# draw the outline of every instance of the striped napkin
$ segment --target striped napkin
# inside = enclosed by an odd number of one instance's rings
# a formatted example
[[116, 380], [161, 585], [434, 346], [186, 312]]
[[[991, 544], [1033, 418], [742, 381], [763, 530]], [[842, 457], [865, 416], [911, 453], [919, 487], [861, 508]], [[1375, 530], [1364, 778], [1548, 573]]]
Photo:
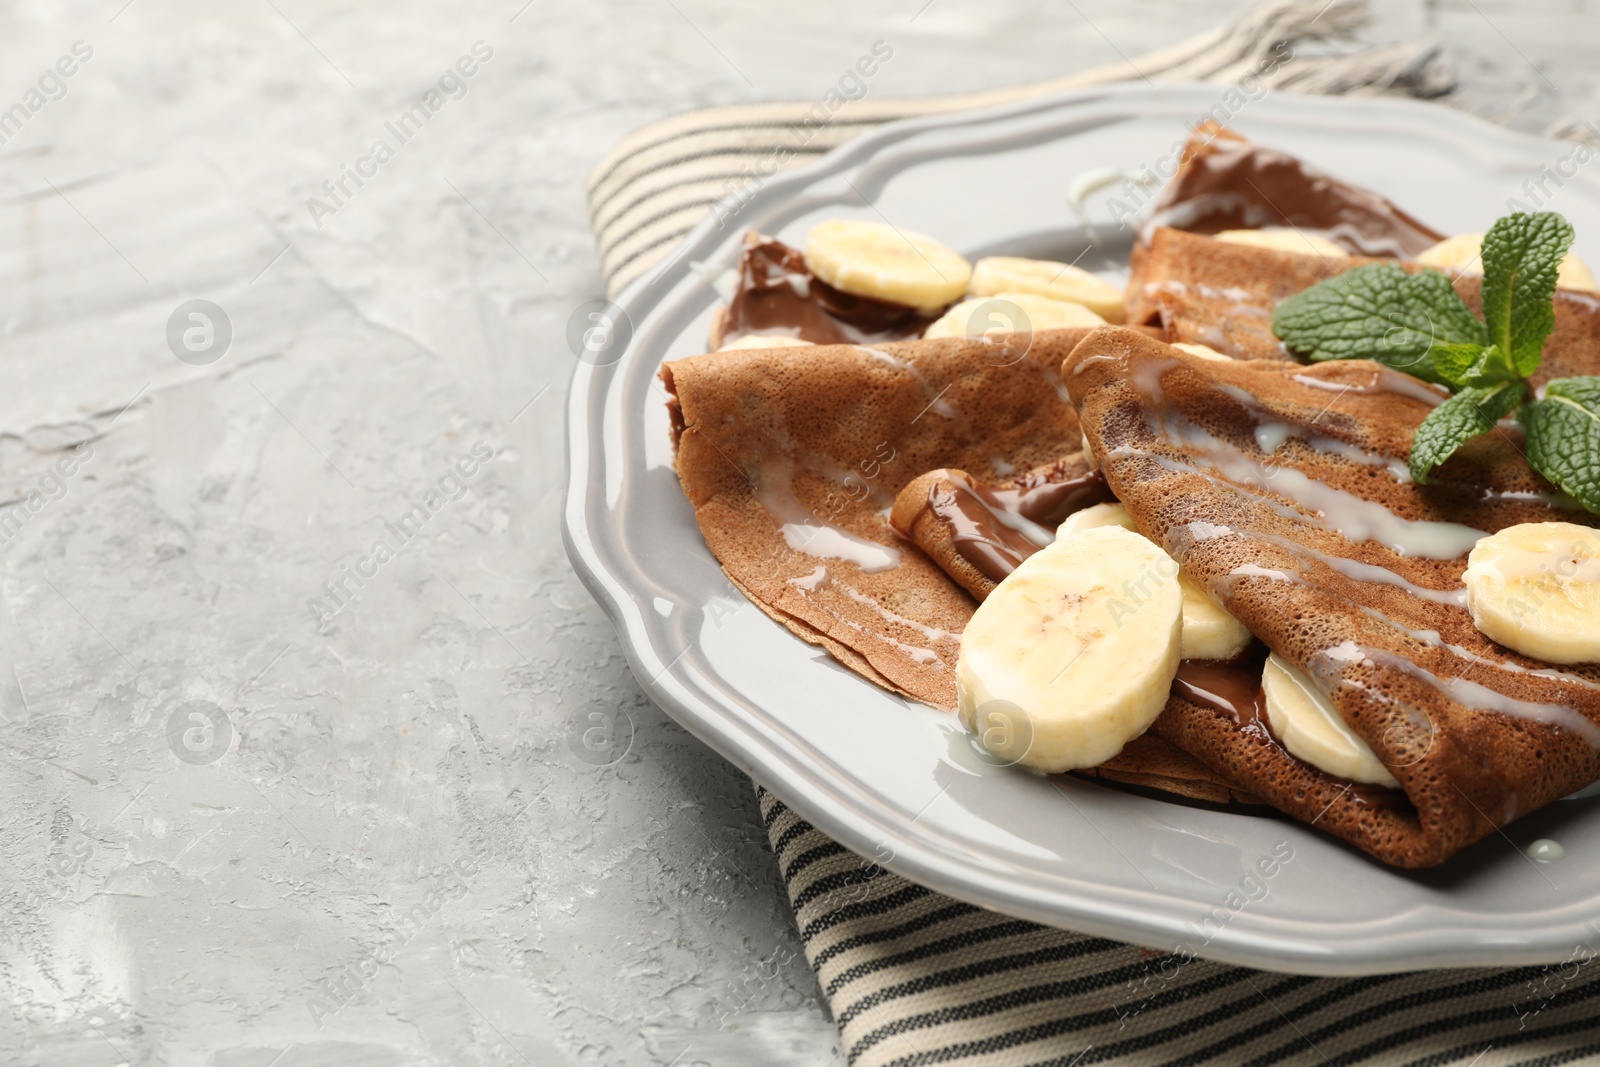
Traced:
[[[760, 809], [789, 893], [806, 954], [837, 1025], [850, 1067], [1006, 1067], [1103, 1064], [1502, 1066], [1600, 1062], [1600, 967], [1588, 968], [1600, 948], [1577, 944], [1566, 963], [1542, 967], [1438, 971], [1348, 979], [1313, 978], [1250, 970], [1041, 926], [953, 900], [884, 870], [821, 834], [758, 784]], [[1296, 59], [1266, 79], [1274, 88], [1305, 93], [1401, 93], [1432, 98], [1452, 91], [1455, 76], [1437, 49], [1418, 44], [1356, 45], [1351, 38], [1367, 21], [1360, 0], [1271, 0], [1190, 41], [1127, 62], [1022, 87], [969, 94], [848, 104], [823, 125], [807, 119], [816, 102], [758, 104], [702, 110], [663, 120], [632, 134], [596, 167], [587, 183], [591, 218], [609, 291], [613, 296], [664, 258], [721, 198], [768, 174], [806, 163], [882, 122], [1009, 103], [1053, 92], [1128, 79], [1235, 81], [1262, 66], [1281, 41], [1294, 46]]]

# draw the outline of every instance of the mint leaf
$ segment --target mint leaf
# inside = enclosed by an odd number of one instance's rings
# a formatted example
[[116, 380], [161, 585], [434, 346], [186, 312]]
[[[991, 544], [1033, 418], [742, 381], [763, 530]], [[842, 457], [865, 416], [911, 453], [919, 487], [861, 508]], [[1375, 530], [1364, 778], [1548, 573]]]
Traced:
[[1460, 299], [1443, 273], [1431, 269], [1411, 274], [1394, 264], [1374, 264], [1354, 268], [1280, 302], [1273, 315], [1273, 330], [1292, 352], [1317, 360], [1370, 358], [1430, 381], [1447, 381], [1434, 364], [1434, 346], [1485, 345], [1489, 342], [1483, 325]]
[[1453, 385], [1467, 385], [1469, 376], [1482, 359], [1486, 350], [1479, 345], [1462, 343], [1452, 344], [1435, 344], [1430, 350], [1435, 370], [1444, 381]]
[[1573, 228], [1561, 215], [1552, 212], [1518, 213], [1497, 219], [1484, 238], [1481, 255], [1484, 272], [1481, 294], [1488, 339], [1507, 355], [1516, 373], [1526, 378], [1538, 368], [1545, 340], [1554, 328], [1555, 318], [1552, 303], [1560, 264], [1573, 242]]
[[1409, 463], [1414, 482], [1424, 485], [1431, 470], [1444, 461], [1469, 439], [1490, 431], [1498, 420], [1511, 412], [1523, 397], [1525, 389], [1519, 380], [1486, 387], [1468, 387], [1435, 408], [1418, 428], [1413, 437]]
[[1600, 377], [1577, 377], [1552, 380], [1545, 387], [1543, 397], [1525, 406], [1519, 416], [1527, 431], [1527, 454], [1530, 464], [1550, 481], [1578, 500], [1591, 512], [1600, 512]]

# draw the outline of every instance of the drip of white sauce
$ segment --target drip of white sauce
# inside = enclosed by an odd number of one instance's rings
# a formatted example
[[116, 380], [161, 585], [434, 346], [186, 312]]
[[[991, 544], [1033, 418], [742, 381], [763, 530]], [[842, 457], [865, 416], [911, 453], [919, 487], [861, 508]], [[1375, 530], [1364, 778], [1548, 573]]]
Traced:
[[858, 346], [858, 350], [868, 354], [876, 360], [910, 375], [916, 382], [923, 393], [930, 401], [927, 410], [946, 418], [954, 419], [959, 417], [959, 411], [945, 399], [944, 395], [949, 389], [936, 390], [921, 372], [913, 365], [889, 353], [870, 347]]
[[1102, 354], [1087, 357], [1079, 361], [1074, 367], [1073, 372], [1075, 376], [1086, 370], [1089, 366], [1101, 362], [1115, 362], [1122, 357], [1111, 355]]
[[959, 641], [962, 634], [930, 626], [891, 611], [877, 601], [845, 582], [838, 582], [837, 586], [853, 600], [875, 610], [886, 619], [915, 630], [931, 641]]
[[1069, 182], [1065, 193], [1067, 205], [1080, 220], [1087, 221], [1085, 199], [1092, 193], [1123, 180], [1131, 181], [1148, 186], [1149, 182], [1141, 176], [1120, 168], [1100, 167], [1080, 173]]
[[1271, 580], [1303, 585], [1308, 584], [1302, 575], [1279, 569], [1267, 568], [1254, 564], [1243, 564], [1230, 571], [1228, 577], [1263, 577]]
[[1157, 228], [1164, 227], [1187, 229], [1203, 218], [1216, 214], [1231, 214], [1237, 211], [1242, 223], [1239, 228], [1248, 229], [1266, 228], [1277, 220], [1276, 213], [1256, 203], [1239, 192], [1213, 192], [1200, 195], [1152, 214], [1142, 227], [1140, 235], [1141, 240], [1148, 243]]
[[1411, 595], [1432, 602], [1465, 609], [1467, 605], [1465, 589], [1441, 590], [1419, 586], [1391, 569], [1326, 553], [1295, 541], [1260, 531], [1251, 531], [1250, 536], [1263, 540], [1323, 564], [1348, 577], [1361, 582], [1388, 585], [1403, 589]]
[[1410, 484], [1412, 480], [1407, 464], [1396, 457], [1370, 451], [1352, 443], [1324, 435], [1307, 433], [1307, 428], [1282, 422], [1246, 390], [1226, 383], [1216, 386], [1219, 390], [1232, 397], [1262, 420], [1255, 429], [1254, 436], [1258, 447], [1263, 453], [1272, 454], [1291, 437], [1303, 438], [1310, 449], [1326, 455], [1335, 455], [1360, 465], [1385, 468], [1399, 483]]
[[1412, 480], [1408, 465], [1398, 458], [1369, 451], [1348, 442], [1320, 435], [1312, 435], [1307, 440], [1308, 446], [1321, 453], [1337, 455], [1360, 465], [1384, 468], [1400, 484], [1410, 484]]
[[815, 570], [805, 576], [788, 579], [788, 584], [807, 592], [813, 592], [830, 584], [830, 576], [827, 567], [819, 565]]
[[1398, 671], [1425, 683], [1456, 703], [1476, 711], [1491, 712], [1538, 723], [1580, 736], [1593, 747], [1600, 747], [1600, 728], [1568, 705], [1537, 703], [1514, 698], [1462, 677], [1443, 679], [1401, 655], [1386, 650], [1358, 645], [1350, 640], [1317, 653], [1313, 660], [1325, 660], [1335, 664], [1366, 663]]
[[876, 573], [896, 567], [901, 559], [899, 550], [862, 538], [833, 526], [825, 526], [808, 523], [784, 523], [781, 530], [790, 549], [815, 557], [839, 559], [856, 564], [864, 573]]
[[[1399, 555], [1436, 559], [1455, 559], [1467, 553], [1487, 533], [1458, 523], [1405, 519], [1379, 504], [1311, 478], [1296, 468], [1285, 466], [1266, 467], [1223, 440], [1185, 419], [1170, 419], [1164, 433], [1152, 423], [1151, 432], [1169, 437], [1197, 453], [1213, 468], [1230, 481], [1272, 490], [1318, 516], [1324, 525], [1351, 540], [1381, 542]], [[1143, 376], [1137, 372], [1129, 377], [1139, 385]]]
[[1256, 295], [1247, 290], [1237, 287], [1220, 287], [1199, 283], [1196, 288], [1203, 297], [1213, 300], [1225, 300], [1257, 314], [1265, 314], [1266, 310], [1258, 305]]
[[1445, 641], [1438, 631], [1431, 629], [1414, 629], [1371, 607], [1357, 604], [1358, 608], [1369, 617], [1402, 632], [1417, 641], [1444, 650], [1474, 666], [1485, 666], [1524, 676], [1536, 677], [1600, 692], [1600, 684], [1577, 675], [1551, 668], [1527, 668], [1515, 662], [1482, 655], [1464, 647]]
[[1186, 525], [1191, 543], [1235, 535], [1236, 531], [1227, 525], [1215, 524], [1202, 520], [1195, 520]]
[[[1529, 668], [1515, 662], [1482, 655], [1464, 647], [1445, 641], [1438, 631], [1430, 629], [1414, 629], [1371, 607], [1352, 601], [1353, 605], [1369, 617], [1404, 633], [1415, 640], [1444, 650], [1465, 661], [1507, 672], [1600, 691], [1600, 684], [1578, 675], [1553, 668]], [[1357, 580], [1399, 586], [1414, 595], [1454, 607], [1465, 608], [1465, 590], [1443, 591], [1417, 586], [1391, 570], [1329, 555], [1270, 534], [1253, 532], [1249, 535], [1298, 553], [1304, 553], [1331, 566]], [[1309, 584], [1303, 576], [1287, 571], [1246, 564], [1233, 569], [1227, 577], [1260, 577], [1297, 584]], [[1192, 521], [1186, 528], [1189, 544], [1233, 533], [1228, 527]]]
[[1535, 861], [1544, 862], [1552, 862], [1562, 859], [1565, 854], [1564, 848], [1557, 842], [1551, 839], [1540, 839], [1531, 843], [1526, 850], [1529, 857]]
[[1534, 503], [1544, 505], [1561, 511], [1584, 512], [1584, 506], [1574, 498], [1564, 493], [1547, 493], [1536, 491], [1526, 491], [1484, 489], [1480, 492], [1486, 502]]
[[853, 620], [846, 618], [822, 599], [811, 602], [825, 611], [840, 623], [861, 634], [893, 647], [921, 666], [948, 665], [947, 661], [932, 649], [909, 644], [898, 640], [883, 633], [871, 630]]
[[1290, 438], [1302, 436], [1300, 428], [1282, 422], [1269, 421], [1258, 423], [1254, 430], [1254, 438], [1258, 447], [1263, 453], [1272, 454]]
[[1350, 383], [1323, 379], [1308, 375], [1294, 375], [1291, 380], [1309, 387], [1342, 393], [1346, 392], [1364, 395], [1383, 393], [1392, 393], [1412, 398], [1436, 407], [1450, 397], [1447, 393], [1418, 379], [1386, 367], [1378, 366], [1372, 379], [1364, 385], [1354, 385]]
[[794, 461], [784, 457], [770, 463], [760, 471], [757, 498], [780, 527], [786, 543], [792, 550], [815, 557], [840, 559], [854, 563], [865, 572], [874, 573], [890, 569], [899, 564], [900, 554], [898, 549], [863, 538], [822, 521], [821, 517], [812, 512], [794, 495], [792, 484], [795, 468]]
[[804, 301], [810, 298], [810, 279], [804, 274], [789, 272], [784, 275], [786, 281], [797, 298]]

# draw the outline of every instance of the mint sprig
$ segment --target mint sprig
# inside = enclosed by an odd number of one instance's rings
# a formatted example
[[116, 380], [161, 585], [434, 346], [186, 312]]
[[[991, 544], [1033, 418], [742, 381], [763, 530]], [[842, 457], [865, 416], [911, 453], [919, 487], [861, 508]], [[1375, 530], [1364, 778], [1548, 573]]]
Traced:
[[[1517, 407], [1524, 397], [1524, 386], [1518, 381], [1483, 387], [1465, 388], [1437, 407], [1418, 428], [1413, 437], [1410, 460], [1410, 468], [1414, 479], [1423, 482], [1426, 474], [1452, 454], [1468, 440], [1492, 430], [1497, 422]], [[1417, 477], [1420, 470], [1424, 477]]]
[[1413, 479], [1419, 484], [1468, 440], [1493, 430], [1497, 422], [1517, 411], [1526, 430], [1528, 462], [1541, 474], [1593, 512], [1600, 513], [1600, 377], [1567, 378], [1550, 382], [1536, 400], [1527, 379], [1540, 367], [1544, 343], [1556, 324], [1553, 303], [1560, 265], [1573, 241], [1573, 227], [1557, 213], [1515, 214], [1499, 218], [1483, 239], [1482, 322], [1476, 318], [1441, 271], [1408, 271], [1390, 262], [1356, 267], [1280, 303], [1273, 316], [1274, 331], [1290, 351], [1313, 360], [1371, 359], [1451, 389], [1456, 394], [1433, 410], [1414, 433], [1409, 465]]
[[1524, 405], [1519, 416], [1527, 432], [1527, 453], [1530, 463], [1547, 478], [1584, 504], [1591, 511], [1600, 511], [1600, 377], [1573, 377], [1552, 380], [1546, 384], [1542, 397]]
[[1358, 358], [1373, 359], [1428, 381], [1446, 383], [1435, 365], [1434, 355], [1439, 349], [1466, 346], [1475, 353], [1488, 342], [1485, 327], [1455, 293], [1448, 278], [1438, 271], [1408, 272], [1397, 265], [1385, 263], [1358, 267], [1312, 287], [1280, 303], [1273, 316], [1274, 330], [1290, 349], [1315, 361]]
[[1484, 238], [1481, 255], [1485, 273], [1480, 294], [1490, 343], [1498, 346], [1518, 375], [1528, 377], [1540, 366], [1543, 344], [1555, 325], [1553, 302], [1560, 263], [1574, 240], [1573, 227], [1559, 214], [1545, 212], [1536, 214], [1517, 213], [1499, 219]]

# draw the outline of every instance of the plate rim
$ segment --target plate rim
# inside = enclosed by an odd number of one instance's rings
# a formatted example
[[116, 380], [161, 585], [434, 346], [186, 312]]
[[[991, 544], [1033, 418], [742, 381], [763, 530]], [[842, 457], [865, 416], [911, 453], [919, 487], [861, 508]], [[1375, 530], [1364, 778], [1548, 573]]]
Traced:
[[[881, 865], [927, 888], [962, 901], [1059, 928], [1163, 948], [1184, 937], [1183, 920], [1142, 911], [1124, 892], [1119, 901], [1043, 899], [1008, 877], [1002, 865], [984, 865], [922, 833], [910, 833], [848, 797], [838, 782], [810, 767], [805, 753], [777, 738], [760, 739], [734, 707], [720, 704], [656, 649], [665, 635], [644, 594], [630, 587], [625, 568], [591, 527], [586, 513], [597, 500], [605, 508], [607, 460], [603, 407], [629, 363], [626, 353], [604, 367], [578, 360], [570, 381], [566, 407], [566, 478], [561, 513], [562, 540], [572, 567], [615, 627], [625, 659], [644, 692], [679, 724], [766, 788], [812, 825], [858, 854], [871, 855], [875, 844], [893, 841], [895, 853]], [[1206, 943], [1202, 958], [1274, 971], [1333, 976], [1371, 975], [1417, 969], [1558, 962], [1573, 944], [1600, 936], [1600, 923], [1544, 920], [1528, 929], [1487, 931], [1457, 912], [1455, 923], [1434, 921], [1419, 929], [1396, 929], [1394, 914], [1366, 924], [1342, 923], [1318, 939], [1305, 935], [1310, 922], [1256, 914], [1232, 923]], [[925, 131], [971, 127], [1113, 101], [1193, 95], [1196, 103], [1215, 103], [1220, 83], [1122, 84], [1067, 91], [998, 107], [895, 121], [861, 134], [809, 164], [779, 173], [749, 193], [735, 192], [721, 200], [669, 254], [614, 299], [635, 323], [678, 285], [692, 260], [726, 240], [718, 219], [729, 205], [769, 205]], [[1411, 99], [1302, 96], [1279, 92], [1262, 101], [1277, 109], [1304, 109], [1322, 119], [1403, 115], [1526, 150], [1572, 144], [1505, 129], [1453, 108]], [[1507, 934], [1522, 936], [1521, 945], [1507, 945]], [[881, 833], [863, 832], [873, 822]]]

